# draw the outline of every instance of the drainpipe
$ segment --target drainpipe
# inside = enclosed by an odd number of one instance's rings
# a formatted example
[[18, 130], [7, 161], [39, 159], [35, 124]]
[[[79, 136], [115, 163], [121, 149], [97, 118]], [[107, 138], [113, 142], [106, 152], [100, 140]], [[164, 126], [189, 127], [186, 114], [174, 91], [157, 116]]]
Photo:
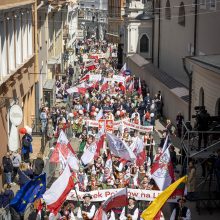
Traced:
[[182, 59], [183, 63], [183, 67], [189, 79], [189, 98], [188, 113], [188, 121], [191, 121], [191, 115], [192, 99], [192, 78], [193, 72], [191, 71], [190, 73], [186, 66], [186, 58], [188, 57], [185, 57]]
[[37, 6], [37, 10], [44, 5], [44, 1], [40, 1], [42, 2]]
[[159, 10], [158, 8], [159, 13], [158, 26], [158, 50], [157, 65], [158, 69], [160, 66], [160, 39], [161, 29], [160, 31], [161, 27], [160, 29], [161, 23], [161, 19], [160, 21], [161, 17], [161, 8], [160, 10], [161, 5], [161, 1], [159, 0]]
[[153, 14], [152, 27], [152, 45], [151, 50], [152, 50], [151, 54], [152, 58], [152, 63], [154, 63], [154, 37], [155, 23], [155, 11], [154, 6], [155, 8], [154, 1], [152, 1]]
[[195, 0], [195, 4], [194, 19], [194, 48], [193, 55], [195, 56], [197, 55], [196, 51], [197, 53], [197, 25], [198, 21], [197, 23], [198, 19], [198, 14], [197, 16], [198, 10], [198, 0]]

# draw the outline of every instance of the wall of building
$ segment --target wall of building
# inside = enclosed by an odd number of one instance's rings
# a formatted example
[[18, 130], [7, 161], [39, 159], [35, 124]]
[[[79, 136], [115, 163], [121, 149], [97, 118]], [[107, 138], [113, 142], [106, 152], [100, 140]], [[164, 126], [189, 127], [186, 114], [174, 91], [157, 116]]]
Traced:
[[219, 74], [204, 68], [192, 62], [191, 62], [193, 66], [193, 81], [192, 102], [192, 113], [194, 113], [194, 106], [199, 106], [200, 104], [199, 99], [200, 101], [200, 92], [201, 88], [203, 89], [204, 93], [204, 105], [205, 105], [208, 112], [213, 116], [216, 114], [215, 110], [216, 104], [218, 100], [220, 97], [220, 76]]
[[[159, 91], [161, 91], [164, 103], [163, 112], [164, 115], [168, 118], [175, 124], [176, 118], [176, 116], [179, 111], [183, 114], [185, 118], [187, 118], [188, 112], [188, 104], [174, 93], [160, 81], [153, 76], [152, 73], [148, 72], [145, 65], [139, 65], [128, 58], [126, 61], [128, 67], [135, 75], [139, 77], [146, 82], [150, 90], [150, 94], [153, 96], [155, 94]], [[176, 106], [175, 108], [173, 107]]]

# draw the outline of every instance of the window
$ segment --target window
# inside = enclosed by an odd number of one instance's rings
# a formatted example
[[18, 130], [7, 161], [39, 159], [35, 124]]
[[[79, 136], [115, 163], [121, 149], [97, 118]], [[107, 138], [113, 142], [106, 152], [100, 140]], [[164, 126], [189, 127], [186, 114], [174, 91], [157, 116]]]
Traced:
[[140, 41], [140, 52], [143, 53], [148, 53], [149, 51], [149, 39], [145, 33], [141, 38]]
[[183, 2], [180, 3], [179, 11], [178, 24], [182, 25], [180, 26], [185, 26], [185, 7]]
[[199, 106], [204, 106], [204, 90], [201, 86], [199, 94]]
[[216, 0], [208, 0], [210, 4], [210, 9], [211, 9], [215, 10], [216, 8]]
[[165, 14], [165, 18], [169, 20], [171, 19], [171, 14], [170, 1], [168, 0], [166, 1]]
[[159, 0], [156, 0], [155, 2], [155, 6], [154, 7], [155, 13], [159, 13], [159, 11], [160, 5]]

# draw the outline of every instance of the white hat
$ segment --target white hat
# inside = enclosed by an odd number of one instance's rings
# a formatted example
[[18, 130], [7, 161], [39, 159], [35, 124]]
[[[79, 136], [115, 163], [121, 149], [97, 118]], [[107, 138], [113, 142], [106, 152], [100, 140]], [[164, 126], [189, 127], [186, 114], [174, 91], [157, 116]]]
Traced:
[[120, 116], [120, 111], [118, 111], [117, 110], [116, 115]]
[[99, 108], [96, 108], [95, 111], [98, 112], [99, 112]]

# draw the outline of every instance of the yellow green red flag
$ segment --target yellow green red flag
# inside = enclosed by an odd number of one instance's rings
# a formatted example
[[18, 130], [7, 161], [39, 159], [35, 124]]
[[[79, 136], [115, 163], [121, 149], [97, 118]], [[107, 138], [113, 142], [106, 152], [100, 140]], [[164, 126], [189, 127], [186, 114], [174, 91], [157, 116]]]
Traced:
[[179, 184], [184, 183], [186, 183], [187, 179], [187, 176], [184, 176], [173, 183], [168, 187], [160, 194], [156, 197], [154, 201], [149, 205], [147, 209], [144, 210], [141, 216], [144, 220], [153, 220], [154, 218], [160, 210], [164, 204], [172, 194], [179, 185]]

